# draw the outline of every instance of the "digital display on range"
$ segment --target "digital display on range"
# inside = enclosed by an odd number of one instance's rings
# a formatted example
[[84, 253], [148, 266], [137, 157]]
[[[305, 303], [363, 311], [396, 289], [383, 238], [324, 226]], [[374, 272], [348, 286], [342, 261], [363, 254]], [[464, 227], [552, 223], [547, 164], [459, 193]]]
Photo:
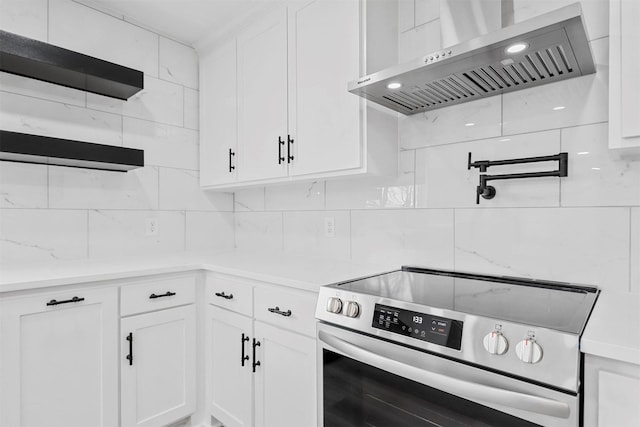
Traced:
[[372, 327], [388, 331], [405, 336], [460, 350], [461, 344], [463, 322], [456, 320], [391, 307], [378, 304], [375, 307]]

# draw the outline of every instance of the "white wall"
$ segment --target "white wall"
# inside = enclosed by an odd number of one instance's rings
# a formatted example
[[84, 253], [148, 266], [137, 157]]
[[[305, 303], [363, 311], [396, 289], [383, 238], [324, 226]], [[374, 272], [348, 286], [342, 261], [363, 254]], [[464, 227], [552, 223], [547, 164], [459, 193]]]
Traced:
[[[640, 292], [640, 162], [614, 160], [607, 150], [608, 90], [608, 2], [604, 0], [581, 1], [597, 69], [596, 74], [402, 118], [399, 130], [401, 154], [400, 174], [397, 178], [320, 182], [253, 189], [235, 192], [236, 245], [240, 248], [261, 248], [395, 265], [410, 264], [483, 273], [510, 275], [597, 285], [604, 289]], [[479, 171], [466, 169], [467, 153], [471, 151], [477, 160], [550, 155], [563, 151], [569, 152], [569, 177], [495, 182], [497, 197], [474, 204]], [[399, 52], [401, 62], [440, 49], [438, 0], [402, 0], [399, 15], [401, 30]], [[515, 0], [516, 22], [572, 2], [563, 0]], [[554, 169], [556, 163], [499, 167], [489, 173]], [[335, 218], [336, 238], [324, 237], [324, 217]]]
[[[0, 72], [0, 128], [5, 130], [144, 149], [146, 167], [126, 173], [120, 173], [40, 165], [0, 162], [0, 262], [7, 263], [104, 257], [115, 255], [208, 249], [228, 249], [233, 247], [233, 197], [229, 194], [203, 194], [198, 185], [198, 90], [197, 57], [193, 49], [115, 17], [68, 0], [0, 0], [0, 28], [9, 31], [143, 71], [145, 89], [126, 102]], [[145, 225], [148, 217], [159, 220], [158, 236], [146, 236]]]

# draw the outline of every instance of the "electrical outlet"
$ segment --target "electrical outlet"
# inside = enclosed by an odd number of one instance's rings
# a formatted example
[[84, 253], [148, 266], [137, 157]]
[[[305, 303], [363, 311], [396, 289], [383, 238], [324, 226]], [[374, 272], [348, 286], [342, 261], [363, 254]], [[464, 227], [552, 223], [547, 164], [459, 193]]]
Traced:
[[145, 230], [145, 235], [148, 236], [153, 236], [158, 235], [159, 222], [157, 218], [148, 218], [146, 219]]
[[334, 238], [335, 236], [335, 224], [334, 217], [325, 217], [324, 220], [324, 236], [328, 238]]

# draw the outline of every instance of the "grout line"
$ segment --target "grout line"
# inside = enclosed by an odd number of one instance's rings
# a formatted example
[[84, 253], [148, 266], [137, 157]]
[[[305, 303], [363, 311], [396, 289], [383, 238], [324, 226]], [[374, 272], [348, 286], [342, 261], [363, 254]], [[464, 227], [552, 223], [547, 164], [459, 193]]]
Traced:
[[86, 210], [87, 233], [86, 234], [87, 243], [86, 252], [87, 258], [90, 258], [90, 252], [91, 254], [90, 247], [90, 210]]
[[353, 232], [352, 227], [353, 223], [352, 218], [352, 212], [350, 209], [349, 212], [349, 259], [353, 261]]
[[184, 219], [184, 233], [183, 238], [184, 236], [184, 243], [183, 250], [187, 251], [187, 210], [183, 211]]
[[632, 239], [634, 229], [633, 224], [633, 208], [629, 206], [628, 210], [629, 216], [629, 232], [628, 234], [629, 238], [629, 242], [628, 246], [629, 254], [628, 278], [628, 292], [633, 292], [632, 281], [633, 276], [632, 263], [632, 249], [633, 243]]
[[50, 20], [50, 1], [52, 0], [47, 0], [47, 4], [46, 9], [47, 9], [46, 14], [47, 14], [46, 25], [47, 26], [46, 31], [46, 37], [48, 43], [50, 40], [50, 27], [51, 29]]
[[455, 271], [456, 267], [456, 257], [455, 252], [456, 254], [456, 208], [452, 209], [453, 216], [452, 233], [453, 242], [452, 251], [452, 258], [453, 268]]

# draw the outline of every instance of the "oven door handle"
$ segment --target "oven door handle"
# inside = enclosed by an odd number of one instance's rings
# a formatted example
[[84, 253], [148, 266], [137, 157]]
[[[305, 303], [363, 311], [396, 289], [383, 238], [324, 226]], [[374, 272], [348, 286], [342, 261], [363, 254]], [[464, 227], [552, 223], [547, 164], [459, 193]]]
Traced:
[[318, 334], [319, 340], [332, 347], [339, 352], [351, 358], [421, 383], [461, 397], [492, 404], [504, 406], [559, 418], [568, 418], [570, 414], [570, 406], [563, 402], [537, 396], [485, 385], [454, 378], [426, 370], [376, 354], [362, 347], [349, 343], [322, 330]]

